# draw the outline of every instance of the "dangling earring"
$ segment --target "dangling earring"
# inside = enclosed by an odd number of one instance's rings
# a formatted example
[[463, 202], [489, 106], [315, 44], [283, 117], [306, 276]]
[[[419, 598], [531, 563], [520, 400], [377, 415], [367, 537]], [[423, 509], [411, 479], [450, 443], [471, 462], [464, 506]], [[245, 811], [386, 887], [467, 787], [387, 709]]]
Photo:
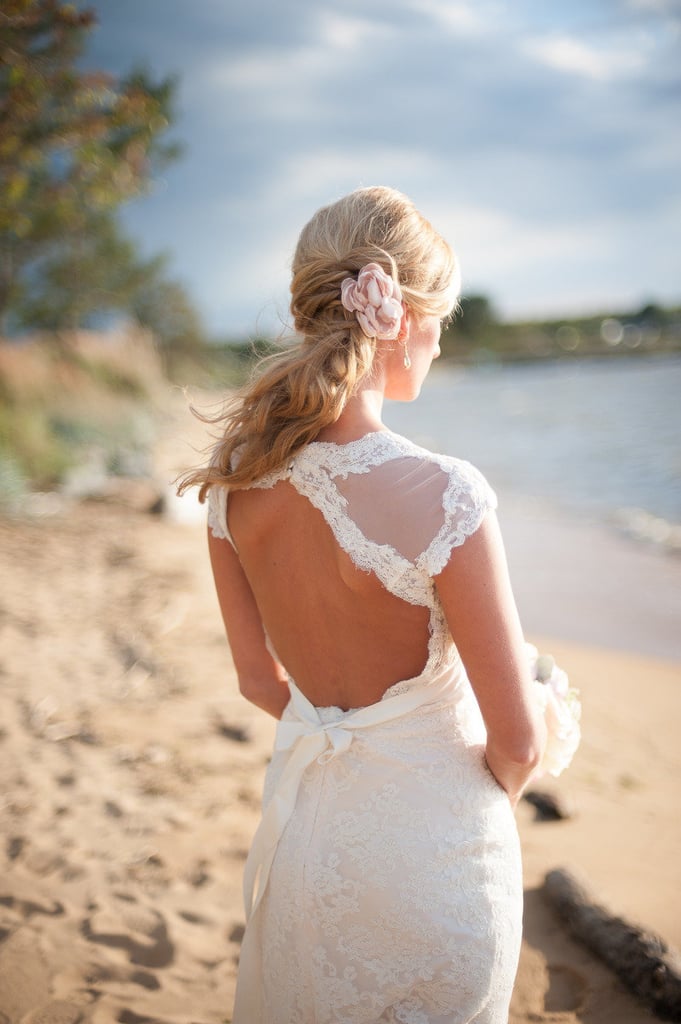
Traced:
[[408, 350], [407, 343], [405, 340], [404, 349], [404, 353], [403, 364], [405, 369], [411, 369], [411, 361]]

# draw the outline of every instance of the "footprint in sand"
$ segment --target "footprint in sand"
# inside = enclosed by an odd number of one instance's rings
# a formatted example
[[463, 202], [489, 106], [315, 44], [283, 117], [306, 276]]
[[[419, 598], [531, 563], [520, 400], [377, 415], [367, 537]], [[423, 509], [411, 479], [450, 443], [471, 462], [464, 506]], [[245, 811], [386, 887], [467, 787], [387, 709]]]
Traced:
[[66, 867], [66, 862], [60, 851], [55, 849], [40, 847], [27, 840], [24, 836], [17, 835], [11, 837], [7, 840], [6, 853], [9, 860], [13, 861], [21, 858], [24, 866], [33, 873], [42, 876], [46, 876]]
[[214, 922], [209, 918], [203, 915], [195, 913], [194, 911], [182, 910], [178, 910], [178, 916], [188, 923], [196, 925], [212, 925]]
[[97, 910], [81, 923], [81, 933], [89, 942], [125, 950], [128, 954], [131, 963], [149, 968], [163, 968], [172, 963], [175, 956], [175, 947], [169, 936], [165, 920], [161, 914], [150, 908], [129, 905], [121, 908], [112, 908], [105, 910]]
[[549, 987], [544, 997], [544, 1009], [548, 1012], [564, 1012], [580, 1010], [584, 1004], [587, 992], [587, 983], [583, 976], [572, 968], [564, 965], [548, 965]]
[[188, 872], [186, 877], [188, 882], [195, 888], [199, 888], [212, 880], [212, 876], [206, 869], [210, 862], [202, 859], [197, 861], [193, 867]]
[[21, 1019], [20, 1024], [78, 1024], [82, 1019], [82, 1008], [64, 1000], [54, 1000], [29, 1013]]
[[61, 916], [64, 912], [64, 908], [62, 904], [56, 901], [51, 901], [51, 905], [41, 904], [29, 899], [23, 899], [8, 895], [2, 895], [0, 898], [0, 906], [4, 906], [15, 911], [25, 918], [29, 918], [35, 914], [43, 914], [49, 916]]
[[118, 1024], [165, 1024], [158, 1019], [138, 1014], [133, 1011], [128, 1009], [123, 1009], [116, 1018]]
[[23, 836], [11, 836], [7, 841], [7, 856], [9, 860], [15, 860], [21, 853], [25, 845], [26, 841]]
[[150, 991], [156, 991], [161, 988], [161, 984], [156, 976], [151, 971], [141, 970], [118, 964], [97, 962], [90, 965], [87, 971], [86, 980], [87, 987], [97, 989], [109, 983], [126, 986], [130, 984], [136, 985]]
[[129, 1009], [123, 1009], [116, 1018], [117, 1024], [165, 1024], [165, 1022], [158, 1018], [154, 1018], [139, 1014]]

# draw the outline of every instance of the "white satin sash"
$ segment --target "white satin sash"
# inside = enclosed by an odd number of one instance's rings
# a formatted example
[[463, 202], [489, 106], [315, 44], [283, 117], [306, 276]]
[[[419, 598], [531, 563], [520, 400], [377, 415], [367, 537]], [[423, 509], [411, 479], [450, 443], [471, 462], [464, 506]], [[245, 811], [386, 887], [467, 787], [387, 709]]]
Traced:
[[407, 714], [422, 706], [437, 703], [458, 688], [460, 665], [450, 665], [420, 682], [416, 681], [407, 691], [384, 699], [369, 706], [348, 712], [339, 720], [323, 723], [317, 710], [291, 680], [290, 685], [291, 698], [286, 711], [286, 717], [278, 723], [274, 746], [275, 751], [288, 751], [288, 756], [270, 800], [265, 808], [245, 865], [244, 880], [244, 902], [247, 922], [256, 909], [264, 894], [279, 841], [295, 807], [298, 790], [305, 770], [316, 760], [322, 764], [350, 748], [355, 731], [382, 724]]

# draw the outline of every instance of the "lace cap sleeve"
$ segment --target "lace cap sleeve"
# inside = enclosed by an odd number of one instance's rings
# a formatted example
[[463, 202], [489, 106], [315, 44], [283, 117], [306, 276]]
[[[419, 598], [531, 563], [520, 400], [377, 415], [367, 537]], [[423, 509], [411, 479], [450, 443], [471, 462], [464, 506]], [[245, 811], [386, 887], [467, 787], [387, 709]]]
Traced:
[[217, 539], [225, 539], [235, 548], [227, 523], [227, 506], [228, 490], [225, 486], [214, 485], [209, 488], [207, 503], [208, 511], [207, 520], [208, 526], [213, 536]]
[[481, 472], [468, 462], [452, 458], [448, 463], [448, 483], [443, 496], [443, 522], [437, 534], [418, 561], [419, 566], [431, 577], [440, 573], [445, 567], [454, 548], [463, 544], [468, 537], [475, 533], [489, 509], [496, 509], [498, 503], [496, 495]]

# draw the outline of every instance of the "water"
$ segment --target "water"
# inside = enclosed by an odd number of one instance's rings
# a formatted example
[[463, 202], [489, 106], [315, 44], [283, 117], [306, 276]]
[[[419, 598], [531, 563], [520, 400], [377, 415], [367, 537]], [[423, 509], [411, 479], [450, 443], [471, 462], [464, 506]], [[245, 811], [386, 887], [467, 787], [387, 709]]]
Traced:
[[613, 359], [453, 368], [435, 366], [416, 403], [387, 403], [385, 421], [390, 428], [429, 448], [470, 460], [480, 468], [498, 491], [548, 499], [571, 511], [601, 519], [631, 517], [635, 508], [659, 524], [681, 524], [681, 356], [644, 359]]

